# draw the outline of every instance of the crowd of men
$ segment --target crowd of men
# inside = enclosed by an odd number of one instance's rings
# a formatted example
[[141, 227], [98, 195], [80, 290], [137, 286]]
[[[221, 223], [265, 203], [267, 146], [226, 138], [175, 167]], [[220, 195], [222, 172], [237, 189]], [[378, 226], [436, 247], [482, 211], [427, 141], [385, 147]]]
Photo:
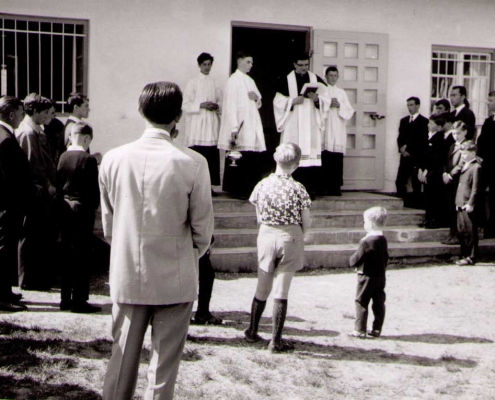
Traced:
[[[445, 226], [450, 227], [449, 237], [441, 243], [452, 245], [459, 243], [456, 219], [456, 204], [455, 199], [461, 173], [464, 169], [464, 161], [461, 156], [462, 144], [469, 141], [476, 143], [476, 161], [481, 167], [481, 173], [476, 194], [477, 198], [476, 211], [471, 213], [475, 223], [483, 228], [485, 238], [495, 237], [495, 189], [494, 185], [495, 167], [491, 152], [495, 144], [495, 123], [494, 119], [495, 105], [495, 92], [490, 92], [487, 103], [490, 115], [485, 121], [479, 134], [477, 136], [476, 119], [467, 99], [467, 92], [465, 86], [455, 86], [451, 89], [450, 100], [442, 99], [435, 102], [435, 113], [428, 118], [419, 113], [420, 101], [416, 96], [407, 99], [408, 116], [401, 119], [397, 141], [400, 155], [400, 161], [396, 182], [397, 194], [404, 199], [407, 205], [426, 208], [426, 219], [421, 225], [428, 229], [433, 229]], [[410, 179], [413, 193], [408, 193], [407, 187]], [[488, 190], [487, 208], [485, 204], [485, 194]]]
[[[186, 143], [207, 158], [213, 186], [220, 183], [220, 161], [218, 149], [240, 151], [241, 159], [226, 158], [222, 189], [236, 197], [247, 198], [264, 174], [262, 156], [266, 149], [263, 126], [259, 111], [262, 104], [262, 96], [254, 80], [248, 75], [255, 61], [250, 53], [241, 51], [236, 54], [237, 70], [230, 76], [223, 93], [209, 76], [213, 62], [213, 56], [204, 52], [197, 58], [200, 74], [190, 81], [185, 90], [184, 109], [186, 113]], [[326, 82], [309, 70], [310, 59], [306, 53], [294, 56], [293, 70], [277, 84], [276, 94], [273, 100], [274, 115], [281, 144], [291, 142], [299, 145], [302, 151], [301, 164], [293, 177], [303, 183], [313, 199], [316, 194], [340, 195], [343, 182], [343, 159], [346, 149], [346, 122], [355, 113], [344, 91], [336, 86], [339, 76], [338, 69], [333, 66], [326, 69]]]

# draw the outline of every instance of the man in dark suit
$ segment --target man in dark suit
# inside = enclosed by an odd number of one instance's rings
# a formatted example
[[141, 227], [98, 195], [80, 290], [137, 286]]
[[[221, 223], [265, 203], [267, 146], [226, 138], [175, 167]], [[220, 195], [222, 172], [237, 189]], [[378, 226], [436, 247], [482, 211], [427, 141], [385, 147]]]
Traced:
[[495, 91], [491, 91], [489, 95], [487, 104], [488, 110], [491, 114], [485, 121], [482, 127], [477, 143], [477, 156], [483, 160], [482, 181], [482, 193], [486, 193], [486, 188], [489, 188], [488, 199], [488, 210], [489, 214], [484, 227], [484, 238], [491, 238], [495, 237], [495, 161], [493, 152], [495, 148]]
[[17, 129], [24, 116], [24, 109], [19, 99], [9, 96], [2, 96], [0, 100], [0, 311], [23, 311], [28, 309], [23, 305], [18, 304], [22, 296], [12, 292], [13, 282], [17, 282], [17, 248], [24, 216], [31, 201], [35, 197], [36, 189], [32, 181], [29, 163], [25, 153], [20, 147], [14, 135], [14, 129]]
[[478, 254], [478, 228], [476, 214], [477, 213], [478, 197], [480, 193], [481, 181], [481, 166], [478, 164], [476, 156], [476, 146], [473, 141], [468, 140], [461, 146], [462, 154], [462, 159], [464, 164], [461, 170], [456, 197], [456, 201], [458, 228], [458, 233], [460, 244], [461, 258], [456, 264], [461, 266], [474, 265]]
[[454, 118], [454, 122], [457, 121], [462, 121], [468, 126], [468, 131], [467, 140], [475, 140], [476, 130], [476, 118], [473, 112], [469, 107], [469, 103], [467, 99], [467, 89], [463, 86], [454, 86], [451, 91], [450, 95], [450, 99], [453, 109], [451, 113]]
[[411, 177], [415, 206], [419, 203], [421, 192], [421, 184], [417, 177], [417, 169], [420, 158], [426, 149], [428, 141], [428, 119], [419, 114], [420, 100], [416, 97], [411, 97], [407, 99], [407, 107], [410, 115], [401, 119], [399, 129], [399, 133], [397, 141], [400, 155], [400, 161], [396, 181], [397, 195], [405, 199], [407, 194], [407, 182]]

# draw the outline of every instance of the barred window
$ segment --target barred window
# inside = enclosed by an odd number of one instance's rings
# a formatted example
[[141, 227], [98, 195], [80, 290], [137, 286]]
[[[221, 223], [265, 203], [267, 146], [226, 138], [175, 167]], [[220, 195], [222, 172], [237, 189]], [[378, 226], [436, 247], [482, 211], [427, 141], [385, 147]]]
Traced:
[[493, 86], [493, 77], [494, 51], [482, 49], [471, 49], [437, 46], [433, 46], [432, 57], [431, 86], [431, 112], [434, 112], [435, 106], [435, 102], [440, 99], [449, 99], [450, 92], [452, 87], [458, 85], [466, 86], [470, 106], [476, 117], [476, 124], [480, 126], [488, 115], [487, 102], [488, 94]]
[[37, 92], [46, 97], [54, 100], [57, 104], [57, 112], [66, 114], [66, 101], [70, 93], [75, 91], [87, 93], [87, 70], [88, 36], [89, 21], [83, 20], [64, 19], [20, 16], [5, 14], [0, 14], [0, 95], [11, 95], [22, 99], [31, 92]]

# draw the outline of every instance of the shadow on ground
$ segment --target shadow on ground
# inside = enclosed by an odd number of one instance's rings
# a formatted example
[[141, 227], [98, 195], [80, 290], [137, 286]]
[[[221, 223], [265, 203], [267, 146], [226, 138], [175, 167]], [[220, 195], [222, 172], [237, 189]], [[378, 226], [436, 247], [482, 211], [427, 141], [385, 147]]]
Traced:
[[382, 339], [386, 340], [390, 340], [410, 342], [426, 343], [437, 344], [462, 344], [469, 343], [482, 344], [493, 343], [493, 341], [489, 339], [473, 337], [466, 337], [454, 335], [442, 334], [428, 333], [423, 334], [405, 335], [387, 336], [383, 336]]

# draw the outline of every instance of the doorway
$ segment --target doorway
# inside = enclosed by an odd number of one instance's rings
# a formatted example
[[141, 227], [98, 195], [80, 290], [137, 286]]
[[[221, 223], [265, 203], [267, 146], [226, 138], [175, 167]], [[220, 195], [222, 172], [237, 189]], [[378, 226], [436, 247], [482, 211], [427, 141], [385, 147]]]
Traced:
[[262, 95], [262, 106], [259, 110], [263, 125], [267, 150], [266, 154], [267, 158], [266, 162], [273, 168], [274, 164], [272, 156], [280, 140], [280, 135], [277, 131], [273, 111], [273, 100], [280, 79], [285, 79], [287, 74], [293, 69], [292, 57], [296, 54], [303, 52], [309, 52], [311, 27], [247, 23], [243, 22], [232, 22], [231, 73], [236, 71], [236, 55], [239, 50], [249, 51], [253, 56], [254, 63], [250, 73]]

